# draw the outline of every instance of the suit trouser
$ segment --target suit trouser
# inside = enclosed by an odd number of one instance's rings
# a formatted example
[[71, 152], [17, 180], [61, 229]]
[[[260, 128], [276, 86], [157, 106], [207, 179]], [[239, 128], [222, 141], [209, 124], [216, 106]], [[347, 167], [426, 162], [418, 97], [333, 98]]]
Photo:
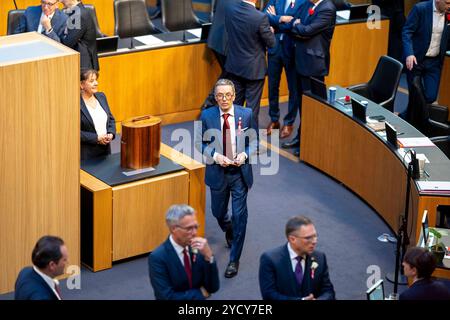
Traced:
[[275, 52], [268, 55], [268, 74], [269, 108], [269, 115], [273, 123], [279, 121], [280, 114], [279, 103], [279, 88], [283, 67], [285, 71], [289, 92], [288, 112], [284, 118], [283, 125], [291, 125], [294, 123], [297, 113], [297, 103], [298, 99], [297, 88], [297, 77], [295, 67], [295, 59], [286, 58], [283, 54], [282, 46], [282, 42], [281, 40]]
[[[214, 50], [212, 50], [221, 68], [221, 73], [219, 76], [217, 80], [222, 79], [227, 77], [227, 73], [225, 69], [226, 56], [219, 53]], [[217, 105], [215, 98], [215, 94], [214, 91], [215, 87], [214, 85], [210, 92], [203, 105], [206, 108]]]
[[424, 58], [424, 60], [415, 65], [412, 70], [407, 72], [407, 77], [409, 89], [411, 87], [412, 79], [416, 76], [421, 76], [424, 90], [424, 95], [427, 103], [431, 103], [437, 100], [439, 86], [442, 66], [440, 56], [432, 58]]
[[251, 80], [240, 77], [233, 74], [229, 72], [229, 79], [233, 82], [235, 86], [236, 94], [235, 104], [243, 106], [246, 101], [246, 107], [251, 108], [252, 112], [253, 110], [252, 118], [255, 128], [258, 133], [258, 119], [260, 107], [260, 102], [263, 90], [264, 84], [265, 79], [255, 80]]
[[[243, 179], [240, 168], [236, 167], [224, 168], [226, 186], [220, 190], [210, 189], [211, 193], [211, 206], [212, 212], [222, 230], [225, 231], [232, 222], [233, 238], [230, 255], [230, 262], [238, 262], [242, 253], [245, 237], [248, 213], [247, 206], [247, 195], [248, 189]], [[228, 214], [228, 206], [230, 195], [231, 193], [232, 205], [232, 209], [231, 220]]]

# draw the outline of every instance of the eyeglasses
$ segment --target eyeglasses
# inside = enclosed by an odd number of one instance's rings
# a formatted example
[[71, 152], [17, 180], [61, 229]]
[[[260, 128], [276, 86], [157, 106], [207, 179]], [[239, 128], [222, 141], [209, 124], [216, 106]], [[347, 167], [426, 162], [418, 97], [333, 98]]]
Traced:
[[188, 232], [191, 232], [195, 230], [198, 230], [200, 226], [201, 225], [197, 224], [192, 226], [186, 227], [182, 227], [184, 226], [177, 225], [177, 227]]
[[51, 7], [57, 4], [57, 1], [53, 3], [49, 2], [41, 1], [41, 5], [44, 6]]
[[296, 237], [297, 238], [303, 239], [308, 242], [311, 242], [318, 239], [318, 235], [317, 234], [309, 236], [305, 236], [305, 237], [298, 236], [293, 234], [292, 236]]
[[228, 93], [222, 94], [224, 93], [219, 93], [214, 96], [219, 100], [223, 100], [224, 96], [226, 99], [226, 100], [230, 100], [234, 95], [233, 93]]

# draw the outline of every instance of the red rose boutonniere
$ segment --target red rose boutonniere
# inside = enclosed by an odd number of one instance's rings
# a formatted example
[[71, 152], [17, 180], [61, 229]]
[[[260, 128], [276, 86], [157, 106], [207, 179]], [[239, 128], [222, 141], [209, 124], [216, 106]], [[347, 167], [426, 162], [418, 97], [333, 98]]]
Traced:
[[314, 14], [314, 9], [313, 8], [309, 8], [308, 12], [310, 17], [311, 16]]
[[311, 271], [311, 279], [314, 279], [315, 273], [315, 271], [319, 265], [315, 260], [316, 259], [312, 258], [312, 261], [310, 269]]

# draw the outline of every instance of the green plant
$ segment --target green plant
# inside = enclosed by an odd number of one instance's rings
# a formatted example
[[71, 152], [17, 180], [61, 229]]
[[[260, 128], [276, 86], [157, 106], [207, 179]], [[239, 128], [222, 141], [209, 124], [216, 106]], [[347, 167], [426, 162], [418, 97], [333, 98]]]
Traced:
[[442, 238], [442, 234], [440, 232], [433, 228], [429, 228], [429, 232], [434, 235], [434, 237], [432, 243], [430, 243], [429, 247], [430, 251], [434, 254], [436, 258], [438, 263], [441, 263], [445, 254], [446, 248], [444, 244], [440, 239]]

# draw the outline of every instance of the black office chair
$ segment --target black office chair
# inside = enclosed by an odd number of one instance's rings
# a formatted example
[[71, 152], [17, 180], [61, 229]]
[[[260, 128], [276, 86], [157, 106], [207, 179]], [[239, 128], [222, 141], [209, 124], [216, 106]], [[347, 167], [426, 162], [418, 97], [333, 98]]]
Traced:
[[121, 38], [125, 38], [134, 37], [151, 34], [156, 34], [162, 32], [158, 29], [157, 29], [150, 19], [147, 10], [145, 0], [114, 0], [115, 33], [117, 35]]
[[430, 139], [450, 160], [450, 136], [436, 136], [438, 137], [434, 137], [430, 138]]
[[99, 38], [106, 37], [106, 34], [102, 33], [99, 26], [98, 19], [96, 14], [96, 10], [93, 4], [84, 4], [84, 6], [90, 13], [93, 19], [96, 30], [96, 37]]
[[25, 10], [11, 10], [8, 12], [7, 23], [7, 35], [11, 35], [17, 27], [19, 24], [20, 19], [23, 14], [24, 14]]
[[403, 67], [402, 63], [388, 56], [381, 56], [379, 60], [376, 68], [369, 82], [348, 87], [347, 89], [365, 97], [374, 102], [393, 112], [394, 104], [397, 90]]
[[192, 3], [192, 0], [161, 0], [162, 24], [167, 31], [175, 31], [201, 27], [203, 22], [194, 14]]
[[417, 129], [429, 137], [442, 136], [450, 135], [450, 126], [448, 122], [448, 108], [444, 106], [433, 104], [427, 104], [423, 91], [423, 87], [421, 77], [417, 76], [412, 79], [409, 89], [408, 102], [408, 106], [406, 114], [406, 120]]

